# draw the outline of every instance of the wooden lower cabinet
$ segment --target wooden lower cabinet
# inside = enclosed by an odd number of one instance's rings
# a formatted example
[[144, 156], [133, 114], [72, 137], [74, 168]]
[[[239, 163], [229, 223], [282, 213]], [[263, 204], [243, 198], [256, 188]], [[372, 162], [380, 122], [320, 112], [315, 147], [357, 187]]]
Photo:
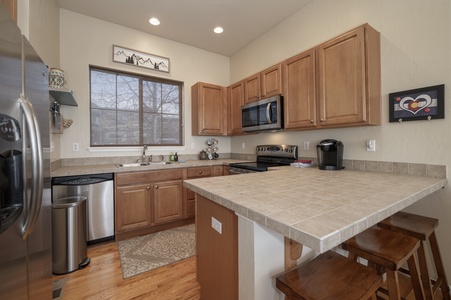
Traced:
[[[197, 263], [197, 278], [201, 288], [201, 299], [208, 299], [223, 300], [238, 299], [238, 220], [236, 214], [232, 211], [215, 203], [204, 197], [196, 195], [197, 199], [196, 208], [196, 231]], [[213, 217], [223, 225], [221, 234], [211, 227]]]
[[176, 220], [183, 218], [183, 209], [182, 186], [182, 180], [175, 181], [155, 183], [153, 191], [154, 216], [155, 224], [159, 224]]
[[183, 225], [195, 221], [191, 218], [185, 217], [184, 213], [183, 180], [183, 169], [175, 169], [171, 170], [145, 171], [134, 172], [118, 173], [115, 176], [116, 193], [115, 198], [115, 233], [118, 240]]
[[125, 187], [120, 187], [116, 189], [116, 231], [124, 231], [146, 227], [151, 225], [152, 222], [151, 205], [150, 199], [151, 195], [150, 184], [143, 184], [145, 185], [140, 185]]

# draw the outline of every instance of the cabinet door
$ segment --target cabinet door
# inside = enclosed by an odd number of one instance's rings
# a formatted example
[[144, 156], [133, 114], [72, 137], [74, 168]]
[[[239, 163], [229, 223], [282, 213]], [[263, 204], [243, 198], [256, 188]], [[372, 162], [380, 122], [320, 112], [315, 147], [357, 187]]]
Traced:
[[362, 123], [366, 121], [365, 70], [364, 28], [360, 27], [343, 35], [329, 41], [323, 44], [318, 47], [319, 77], [319, 104], [320, 110], [319, 115], [321, 126], [326, 126], [356, 123]]
[[192, 88], [192, 135], [226, 135], [227, 131], [227, 90], [225, 87], [204, 83], [197, 83]]
[[150, 184], [146, 185], [142, 185], [123, 187], [118, 187], [116, 190], [116, 231], [121, 232], [129, 230], [142, 228], [150, 226], [152, 222], [151, 213], [151, 197]]
[[313, 49], [297, 55], [285, 61], [283, 65], [284, 83], [284, 123], [286, 129], [293, 129], [315, 127], [317, 123], [316, 118], [316, 103], [315, 64], [315, 51]]
[[8, 12], [11, 16], [13, 20], [17, 23], [17, 0], [2, 0], [1, 2], [4, 6]]
[[155, 224], [165, 223], [166, 222], [178, 220], [183, 218], [183, 209], [182, 186], [182, 180], [175, 181], [163, 182], [158, 183], [154, 183], [153, 188], [154, 214]]
[[271, 67], [261, 72], [261, 96], [262, 98], [266, 97], [270, 97], [275, 95], [282, 94], [282, 73], [281, 68], [282, 70], [281, 63]]
[[234, 84], [228, 87], [228, 115], [229, 119], [228, 124], [228, 134], [230, 135], [243, 133], [242, 128], [242, 122], [241, 107], [244, 103], [244, 85], [243, 80], [239, 82]]
[[245, 93], [244, 102], [247, 103], [253, 102], [259, 100], [261, 96], [260, 76], [260, 72], [245, 79], [244, 80], [244, 91]]
[[212, 176], [211, 174], [212, 178], [214, 176], [223, 176], [223, 166], [212, 166]]

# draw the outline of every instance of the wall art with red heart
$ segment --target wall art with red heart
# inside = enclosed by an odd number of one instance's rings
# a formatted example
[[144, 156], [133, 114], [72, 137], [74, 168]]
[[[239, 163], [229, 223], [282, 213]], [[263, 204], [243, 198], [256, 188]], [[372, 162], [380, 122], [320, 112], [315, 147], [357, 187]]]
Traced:
[[418, 120], [444, 119], [444, 84], [439, 85], [391, 93], [389, 95], [389, 122], [398, 122]]

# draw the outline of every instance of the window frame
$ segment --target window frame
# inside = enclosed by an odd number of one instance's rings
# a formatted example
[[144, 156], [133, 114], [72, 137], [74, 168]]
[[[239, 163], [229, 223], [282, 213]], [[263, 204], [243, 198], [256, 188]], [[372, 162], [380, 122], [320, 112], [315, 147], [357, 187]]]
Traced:
[[[89, 114], [90, 126], [89, 130], [90, 142], [90, 147], [99, 147], [97, 148], [106, 147], [134, 147], [147, 145], [151, 147], [180, 147], [185, 145], [184, 138], [184, 102], [184, 83], [181, 81], [152, 76], [115, 69], [107, 68], [93, 65], [89, 65]], [[139, 122], [138, 126], [140, 131], [140, 143], [134, 144], [93, 144], [92, 137], [92, 101], [91, 97], [92, 85], [92, 80], [91, 75], [93, 70], [100, 72], [109, 73], [118, 76], [128, 76], [137, 78], [139, 81], [139, 111], [138, 109], [139, 117]], [[179, 144], [170, 144], [166, 143], [156, 144], [144, 143], [143, 140], [144, 114], [143, 105], [143, 81], [148, 81], [165, 84], [175, 85], [179, 87], [179, 113], [178, 111], [179, 119]], [[121, 110], [116, 107], [114, 110], [116, 113]]]

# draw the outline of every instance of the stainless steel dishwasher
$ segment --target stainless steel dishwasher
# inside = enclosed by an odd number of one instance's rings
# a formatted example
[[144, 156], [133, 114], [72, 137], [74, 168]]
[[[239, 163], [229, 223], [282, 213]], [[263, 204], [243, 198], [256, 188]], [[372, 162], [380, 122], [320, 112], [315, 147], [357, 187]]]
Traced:
[[108, 240], [114, 239], [114, 195], [113, 174], [108, 173], [106, 174], [99, 174], [75, 176], [56, 177], [52, 178], [52, 202], [62, 198], [74, 196], [83, 196], [87, 197], [86, 222], [88, 244], [91, 244]]

